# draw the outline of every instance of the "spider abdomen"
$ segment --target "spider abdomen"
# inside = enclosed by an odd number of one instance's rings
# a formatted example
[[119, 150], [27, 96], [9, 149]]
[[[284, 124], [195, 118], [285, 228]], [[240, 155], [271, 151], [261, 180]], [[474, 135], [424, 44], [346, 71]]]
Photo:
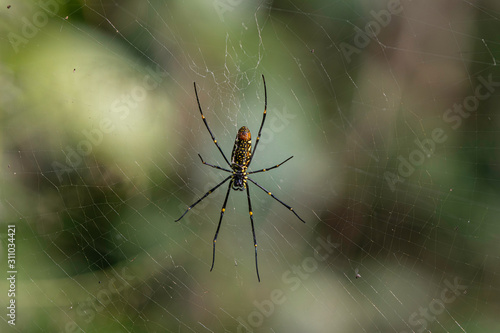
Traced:
[[238, 131], [233, 148], [231, 159], [231, 166], [234, 171], [245, 172], [247, 168], [250, 161], [251, 155], [251, 134], [249, 129], [245, 125], [238, 130]]

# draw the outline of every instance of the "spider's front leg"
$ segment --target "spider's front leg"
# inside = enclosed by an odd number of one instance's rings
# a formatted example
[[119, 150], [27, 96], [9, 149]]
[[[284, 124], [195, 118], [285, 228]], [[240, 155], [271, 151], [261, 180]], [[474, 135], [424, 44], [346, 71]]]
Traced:
[[198, 200], [190, 206], [187, 209], [179, 218], [174, 221], [177, 222], [183, 218], [187, 213], [187, 212], [195, 206], [210, 194], [212, 193], [219, 187], [230, 179], [231, 179], [232, 175], [230, 175], [225, 179], [207, 192]]

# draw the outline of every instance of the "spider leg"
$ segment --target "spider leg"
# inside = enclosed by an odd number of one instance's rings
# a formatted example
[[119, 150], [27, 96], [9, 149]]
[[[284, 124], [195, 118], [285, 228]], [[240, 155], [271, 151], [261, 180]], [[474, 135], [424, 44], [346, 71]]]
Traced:
[[186, 213], [200, 202], [206, 197], [213, 192], [220, 186], [223, 184], [233, 176], [231, 175], [229, 176], [217, 185], [211, 189], [207, 192], [198, 200], [193, 204], [187, 208], [187, 210], [182, 214], [183, 215], [174, 221], [177, 222], [183, 218]]
[[217, 239], [221, 224], [222, 220], [225, 210], [228, 198], [230, 193], [232, 182], [232, 180], [229, 184], [227, 192], [221, 211], [220, 218], [216, 231], [213, 241], [213, 257], [212, 264], [210, 270], [211, 272], [213, 268], [215, 260], [215, 247]]
[[228, 166], [231, 166], [228, 160], [220, 147], [217, 142], [217, 141], [212, 133], [210, 129], [203, 113], [202, 110], [198, 96], [196, 85], [196, 83], [194, 83], [195, 94], [199, 108], [200, 113], [202, 117], [202, 119], [205, 125], [211, 136], [212, 140], [222, 155]]
[[247, 166], [249, 166], [251, 162], [254, 155], [255, 155], [256, 149], [260, 139], [262, 129], [266, 118], [267, 112], [267, 91], [265, 79], [263, 74], [262, 76], [264, 85], [265, 97], [265, 105], [264, 109], [262, 122], [260, 126], [258, 134], [256, 139], [254, 148]]
[[260, 282], [260, 278], [259, 274], [257, 256], [257, 243], [255, 233], [254, 225], [252, 208], [251, 203], [250, 195], [249, 190], [249, 186], [246, 186], [249, 209], [249, 212], [251, 223], [253, 237], [255, 252], [255, 259], [256, 271], [258, 279], [259, 283]]
[[207, 163], [204, 161], [200, 154], [197, 155], [200, 157], [201, 161], [204, 165], [210, 166], [210, 167], [218, 169], [223, 171], [232, 173], [233, 172], [229, 170], [218, 166]]
[[274, 166], [269, 168], [265, 168], [260, 170], [248, 172], [247, 174], [253, 174], [261, 172], [266, 172], [276, 168], [283, 164], [292, 158], [294, 157], [292, 156], [290, 157], [284, 161]]
[[296, 217], [304, 223], [306, 222], [294, 211], [292, 207], [286, 204], [276, 197], [270, 192], [256, 182], [250, 178], [246, 178], [249, 180], [265, 192], [269, 195], [274, 199], [280, 203], [294, 213]]

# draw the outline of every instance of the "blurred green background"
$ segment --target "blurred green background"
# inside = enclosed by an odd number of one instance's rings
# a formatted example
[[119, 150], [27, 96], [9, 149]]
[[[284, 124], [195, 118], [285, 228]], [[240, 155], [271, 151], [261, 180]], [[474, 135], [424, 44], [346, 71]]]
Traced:
[[[4, 278], [0, 280], [0, 331], [11, 332], [499, 332], [500, 288], [499, 160], [500, 44], [500, 9], [496, 1], [312, 1], [61, 1], [0, 1], [0, 236], [0, 260]], [[199, 116], [192, 82], [196, 82], [205, 117], [228, 159], [238, 128], [246, 124], [256, 138], [264, 107], [263, 73], [267, 80], [268, 116], [251, 170], [267, 168], [293, 155], [293, 159], [278, 169], [251, 177], [294, 209], [308, 223], [302, 224], [294, 215], [255, 186], [251, 186], [261, 282], [257, 281], [246, 194], [232, 191], [218, 238], [215, 267], [210, 273], [213, 239], [225, 193], [224, 185], [189, 212], [180, 222], [173, 222], [192, 203], [227, 175], [201, 164], [198, 153], [209, 163], [226, 166]], [[8, 296], [8, 225], [16, 225], [16, 296]], [[6, 308], [12, 298], [16, 301], [16, 325], [9, 325]]]

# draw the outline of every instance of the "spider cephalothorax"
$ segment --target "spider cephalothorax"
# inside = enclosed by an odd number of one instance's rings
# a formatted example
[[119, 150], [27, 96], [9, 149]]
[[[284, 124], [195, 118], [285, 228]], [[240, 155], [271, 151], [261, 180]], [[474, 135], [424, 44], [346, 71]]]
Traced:
[[296, 217], [305, 223], [305, 221], [289, 206], [277, 198], [270, 192], [247, 176], [249, 175], [268, 171], [278, 167], [292, 158], [293, 156], [278, 164], [272, 167], [249, 172], [247, 172], [257, 147], [265, 120], [267, 112], [267, 91], [264, 76], [262, 76], [264, 84], [265, 98], [265, 106], [262, 120], [253, 150], [252, 152], [251, 134], [249, 130], [246, 126], [241, 127], [237, 134], [231, 157], [231, 164], [228, 160], [218, 144], [209, 127], [202, 110], [199, 100], [195, 82], [194, 85], [195, 93], [200, 113], [204, 123], [211, 136], [212, 140], [222, 155], [225, 161], [231, 170], [207, 163], [202, 159], [201, 155], [198, 154], [203, 164], [232, 174], [230, 175], [206, 193], [186, 210], [176, 222], [180, 220], [186, 213], [223, 184], [230, 180], [225, 199], [221, 210], [220, 217], [215, 235], [213, 241], [213, 258], [210, 272], [213, 269], [215, 260], [215, 245], [231, 188], [235, 190], [242, 191], [246, 189], [255, 251], [255, 260], [257, 277], [260, 283], [257, 256], [257, 246], [249, 188], [247, 185], [247, 181], [251, 182], [269, 195], [274, 199], [294, 213]]

